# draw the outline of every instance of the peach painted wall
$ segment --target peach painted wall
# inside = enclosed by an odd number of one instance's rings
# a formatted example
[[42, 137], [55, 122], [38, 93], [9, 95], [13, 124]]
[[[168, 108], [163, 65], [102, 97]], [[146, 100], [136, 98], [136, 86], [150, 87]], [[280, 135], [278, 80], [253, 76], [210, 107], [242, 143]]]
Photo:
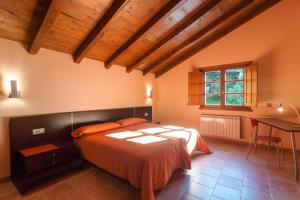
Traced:
[[[300, 106], [300, 37], [300, 0], [284, 0], [260, 15], [250, 21], [202, 51], [187, 60], [159, 78], [155, 81], [157, 99], [154, 103], [154, 118], [165, 123], [172, 123], [200, 128], [199, 115], [204, 114], [236, 115], [242, 116], [242, 140], [248, 140], [250, 137], [250, 126], [248, 117], [263, 117], [271, 116], [296, 121], [296, 114], [289, 108], [285, 114], [278, 114], [275, 110], [280, 98], [285, 98], [295, 105], [299, 110]], [[258, 91], [258, 107], [252, 112], [217, 111], [207, 110], [199, 110], [197, 106], [187, 106], [188, 83], [188, 72], [194, 70], [192, 68], [245, 61], [252, 60], [258, 62], [259, 66]], [[276, 130], [273, 134], [283, 136], [285, 147], [291, 147], [289, 135]], [[273, 107], [269, 108], [265, 107], [267, 102], [273, 103]], [[297, 137], [298, 145], [298, 149], [300, 149], [300, 132]], [[260, 130], [266, 132], [266, 126]]]
[[[11, 41], [0, 39], [0, 87], [4, 93], [0, 97], [0, 178], [9, 175], [9, 143], [8, 122], [7, 117], [12, 116], [74, 111], [125, 107], [142, 106], [151, 104], [151, 102], [146, 102], [146, 87], [151, 87], [154, 80], [153, 75], [143, 76], [141, 72], [135, 70], [129, 74], [125, 72], [125, 67], [113, 66], [110, 70], [105, 69], [102, 62], [86, 59], [80, 64], [74, 63], [70, 55], [43, 49], [36, 55], [29, 54], [21, 44]], [[22, 98], [18, 99], [11, 99], [7, 98], [8, 94], [9, 82], [12, 78], [18, 80]]]

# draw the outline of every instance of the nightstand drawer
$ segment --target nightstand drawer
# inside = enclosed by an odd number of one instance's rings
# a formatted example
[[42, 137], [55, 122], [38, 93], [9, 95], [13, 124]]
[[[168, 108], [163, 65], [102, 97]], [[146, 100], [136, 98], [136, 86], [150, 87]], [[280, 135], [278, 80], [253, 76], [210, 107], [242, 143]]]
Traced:
[[52, 165], [58, 165], [63, 164], [72, 160], [76, 157], [77, 153], [77, 150], [75, 146], [73, 145], [71, 146], [69, 146], [55, 150], [51, 153], [52, 159]]
[[25, 172], [27, 175], [39, 172], [52, 166], [53, 165], [52, 162], [53, 162], [52, 153], [54, 153], [54, 151], [52, 151], [48, 152], [42, 153], [28, 157], [25, 157], [23, 161], [24, 163], [24, 168]]
[[28, 175], [42, 171], [51, 168], [53, 168], [66, 163], [73, 160], [76, 157], [77, 153], [76, 147], [73, 145], [66, 145], [68, 146], [61, 147], [57, 149], [38, 154], [28, 157], [23, 157], [23, 162], [25, 173]]

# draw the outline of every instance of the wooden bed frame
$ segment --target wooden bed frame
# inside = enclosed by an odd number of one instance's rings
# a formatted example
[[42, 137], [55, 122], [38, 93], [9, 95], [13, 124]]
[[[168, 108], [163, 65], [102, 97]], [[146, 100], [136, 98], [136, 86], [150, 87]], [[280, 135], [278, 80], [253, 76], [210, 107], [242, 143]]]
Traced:
[[[137, 107], [125, 108], [109, 109], [86, 111], [71, 112], [39, 115], [30, 116], [14, 117], [9, 119], [10, 139], [11, 174], [11, 178], [13, 182], [22, 194], [27, 190], [27, 185], [33, 185], [49, 177], [54, 175], [64, 170], [46, 170], [46, 172], [42, 172], [24, 177], [24, 174], [20, 168], [20, 156], [19, 150], [43, 145], [51, 143], [52, 144], [60, 144], [73, 143], [70, 133], [74, 130], [81, 126], [88, 125], [110, 121], [116, 121], [124, 118], [135, 117], [144, 118], [151, 122], [152, 118], [152, 109], [151, 105], [146, 107]], [[45, 128], [45, 133], [43, 134], [33, 135], [33, 129], [37, 129], [40, 128]]]

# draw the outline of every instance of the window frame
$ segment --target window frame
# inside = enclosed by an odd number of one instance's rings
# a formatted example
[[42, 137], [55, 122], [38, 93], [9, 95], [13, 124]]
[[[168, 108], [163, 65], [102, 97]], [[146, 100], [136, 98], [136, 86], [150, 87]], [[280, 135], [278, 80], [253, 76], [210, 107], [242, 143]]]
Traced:
[[[237, 82], [243, 81], [243, 87], [245, 87], [245, 72], [248, 65], [237, 65], [233, 66], [229, 65], [230, 66], [218, 66], [202, 68], [200, 70], [204, 72], [203, 75], [203, 88], [204, 94], [202, 98], [203, 98], [204, 105], [200, 105], [200, 109], [206, 109], [217, 110], [221, 109], [223, 110], [244, 111], [252, 111], [252, 109], [250, 106], [246, 106], [245, 103], [245, 99], [246, 93], [245, 88], [242, 93], [226, 93], [226, 87], [225, 83], [227, 82], [231, 82], [233, 81], [226, 81], [225, 78], [225, 72], [226, 70], [237, 69], [244, 69], [243, 80], [238, 80], [233, 82]], [[208, 72], [212, 72], [215, 71], [220, 71], [220, 105], [206, 105], [206, 90], [205, 86], [207, 82], [205, 82], [205, 73]], [[225, 105], [225, 95], [227, 94], [243, 94], [244, 103], [245, 104], [241, 106], [237, 105]]]

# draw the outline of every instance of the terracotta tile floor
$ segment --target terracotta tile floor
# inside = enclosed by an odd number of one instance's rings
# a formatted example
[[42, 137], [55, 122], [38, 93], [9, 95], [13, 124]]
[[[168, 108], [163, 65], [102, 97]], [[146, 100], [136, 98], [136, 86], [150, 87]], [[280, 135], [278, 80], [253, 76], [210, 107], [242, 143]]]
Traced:
[[[241, 145], [210, 141], [209, 144], [214, 153], [209, 155], [197, 155], [193, 157], [192, 170], [180, 170], [176, 171], [171, 179], [164, 189], [155, 193], [156, 200], [170, 200], [174, 199], [183, 200], [196, 200], [203, 199], [218, 200], [222, 199], [229, 200], [241, 199], [260, 200], [300, 200], [300, 183], [293, 182], [293, 167], [290, 153], [285, 153], [286, 160], [282, 163], [282, 170], [277, 168], [276, 158], [274, 150], [270, 151], [260, 148], [258, 148], [254, 155], [250, 154], [249, 160], [245, 160], [246, 147]], [[115, 177], [101, 170], [94, 167], [88, 167], [81, 171], [73, 172], [53, 180], [45, 185], [40, 186], [25, 196], [21, 196], [11, 182], [4, 183], [0, 184], [0, 200], [17, 200], [21, 199], [32, 200], [122, 200], [131, 199], [140, 199], [140, 191], [130, 186], [128, 182]]]

